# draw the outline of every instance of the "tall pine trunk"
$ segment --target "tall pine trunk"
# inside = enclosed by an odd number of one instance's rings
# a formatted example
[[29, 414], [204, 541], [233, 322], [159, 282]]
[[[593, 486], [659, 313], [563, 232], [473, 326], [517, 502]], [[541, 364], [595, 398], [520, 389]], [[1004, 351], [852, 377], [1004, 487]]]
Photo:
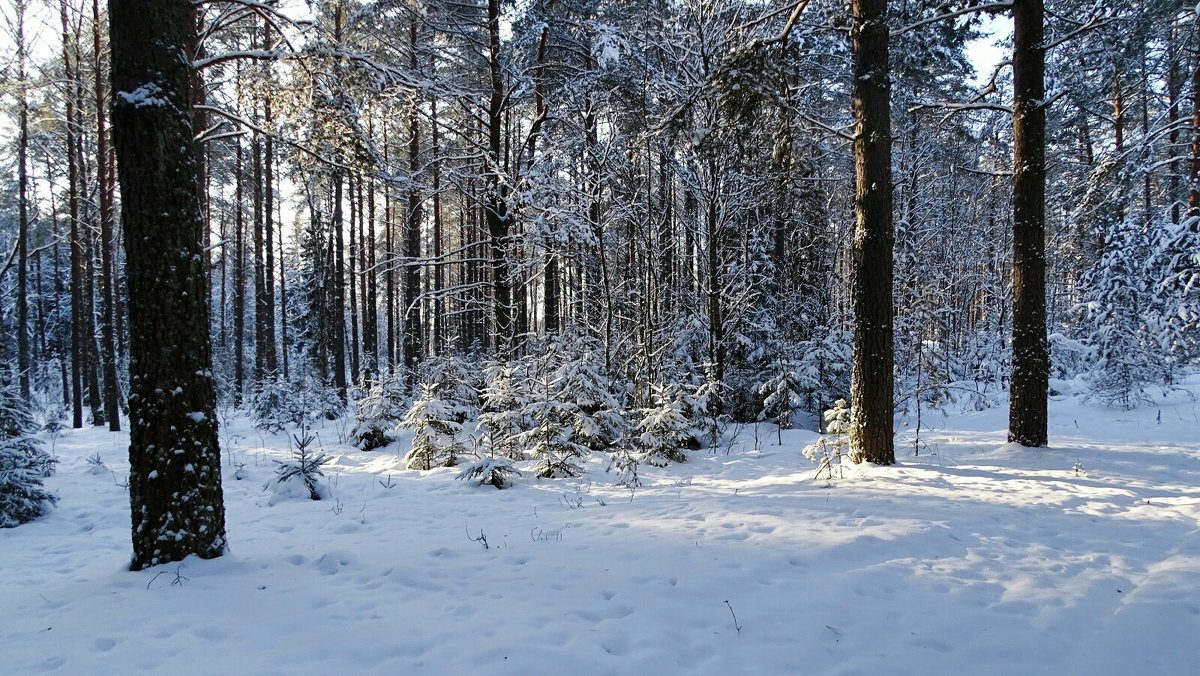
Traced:
[[119, 355], [116, 349], [115, 333], [114, 270], [114, 212], [107, 121], [108, 103], [104, 72], [104, 57], [101, 41], [101, 17], [99, 0], [93, 0], [93, 54], [95, 70], [94, 89], [96, 112], [97, 191], [99, 195], [100, 242], [101, 264], [100, 280], [101, 286], [101, 313], [102, 363], [104, 387], [104, 408], [110, 431], [120, 431], [118, 405], [117, 362]]
[[852, 0], [854, 23], [852, 28], [854, 93], [853, 104], [856, 121], [854, 143], [856, 175], [855, 186], [856, 225], [853, 244], [854, 351], [851, 380], [851, 422], [850, 439], [852, 454], [857, 460], [887, 465], [894, 464], [893, 403], [893, 325], [894, 313], [892, 296], [893, 244], [890, 105], [887, 9], [887, 0]]
[[26, 402], [31, 400], [30, 370], [31, 366], [29, 336], [28, 297], [29, 179], [27, 169], [29, 140], [28, 121], [28, 97], [26, 65], [27, 58], [24, 29], [24, 21], [27, 7], [26, 0], [16, 0], [16, 32], [18, 56], [19, 117], [18, 164], [18, 263], [17, 316], [18, 377], [21, 396]]
[[1014, 0], [1013, 87], [1014, 155], [1013, 202], [1013, 326], [1012, 371], [1008, 440], [1029, 447], [1044, 447], [1047, 443], [1047, 400], [1049, 361], [1046, 332], [1045, 277], [1045, 134], [1043, 8], [1042, 0]]
[[220, 557], [226, 548], [216, 415], [216, 398], [209, 337], [209, 288], [201, 240], [204, 228], [197, 177], [198, 153], [192, 135], [190, 66], [179, 57], [196, 38], [192, 3], [187, 0], [160, 0], [150, 3], [127, 0], [110, 0], [113, 98], [113, 134], [117, 155], [129, 285], [130, 343], [130, 489], [134, 571], [194, 555], [204, 558]]

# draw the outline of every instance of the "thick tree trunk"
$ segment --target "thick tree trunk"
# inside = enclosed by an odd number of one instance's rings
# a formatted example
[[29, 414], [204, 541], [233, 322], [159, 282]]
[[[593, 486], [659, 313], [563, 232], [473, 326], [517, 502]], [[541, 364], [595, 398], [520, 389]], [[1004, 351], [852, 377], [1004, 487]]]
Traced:
[[1009, 423], [1009, 441], [1034, 448], [1047, 445], [1047, 400], [1049, 361], [1046, 332], [1044, 211], [1045, 207], [1045, 138], [1043, 8], [1042, 0], [1015, 0], [1013, 6], [1014, 28], [1013, 66], [1014, 88], [1013, 117], [1014, 122], [1013, 235], [1013, 327], [1012, 372]]
[[852, 454], [857, 460], [887, 465], [894, 464], [893, 403], [893, 302], [892, 298], [893, 246], [890, 104], [887, 9], [887, 0], [852, 0], [854, 23], [852, 28], [854, 93], [853, 102], [856, 124], [854, 143], [856, 172], [855, 191], [856, 226], [853, 247], [854, 350], [851, 380], [851, 422], [850, 439]]
[[128, 270], [130, 329], [130, 485], [134, 571], [194, 555], [204, 558], [220, 556], [226, 548], [214, 387], [209, 336], [208, 282], [201, 242], [204, 227], [196, 181], [198, 155], [192, 135], [190, 67], [179, 55], [196, 40], [191, 1], [161, 0], [151, 3], [128, 0], [110, 0], [113, 98], [113, 133], [117, 154]]

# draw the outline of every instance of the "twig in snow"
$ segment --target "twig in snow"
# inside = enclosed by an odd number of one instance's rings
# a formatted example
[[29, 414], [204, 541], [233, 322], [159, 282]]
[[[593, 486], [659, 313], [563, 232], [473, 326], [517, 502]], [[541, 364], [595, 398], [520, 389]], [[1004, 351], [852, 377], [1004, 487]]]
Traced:
[[738, 623], [736, 616], [730, 602], [726, 599], [725, 603], [729, 609], [733, 618], [734, 625], [736, 630], [739, 635], [742, 628]]

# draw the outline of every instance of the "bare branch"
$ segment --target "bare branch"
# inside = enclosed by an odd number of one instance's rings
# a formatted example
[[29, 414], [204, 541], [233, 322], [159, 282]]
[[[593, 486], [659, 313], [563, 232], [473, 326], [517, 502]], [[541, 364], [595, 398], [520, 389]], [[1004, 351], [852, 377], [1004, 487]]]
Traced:
[[955, 17], [977, 12], [996, 12], [1011, 8], [1013, 4], [1011, 0], [986, 4], [969, 7], [941, 14], [918, 21], [891, 32], [891, 36], [897, 36], [927, 25]]

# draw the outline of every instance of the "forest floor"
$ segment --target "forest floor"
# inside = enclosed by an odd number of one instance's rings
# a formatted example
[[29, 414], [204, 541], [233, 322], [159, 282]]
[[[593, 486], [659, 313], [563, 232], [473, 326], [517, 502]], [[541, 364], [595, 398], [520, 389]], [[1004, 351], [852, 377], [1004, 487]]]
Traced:
[[604, 460], [596, 456], [582, 480], [537, 480], [527, 474], [504, 492], [455, 480], [456, 470], [403, 471], [406, 440], [367, 454], [336, 442], [348, 425], [335, 422], [318, 429], [320, 448], [336, 457], [326, 468], [329, 498], [317, 502], [263, 489], [289, 451], [288, 437], [260, 434], [241, 418], [222, 429], [229, 555], [128, 573], [130, 550], [126, 436], [86, 428], [44, 441], [62, 461], [47, 485], [61, 501], [38, 522], [0, 532], [0, 648], [4, 673], [437, 674], [1196, 674], [1200, 666], [1200, 401], [1179, 390], [1131, 412], [1104, 409], [1073, 396], [1051, 403], [1050, 448], [1031, 450], [1005, 444], [1006, 402], [983, 411], [926, 414], [920, 453], [914, 456], [911, 429], [899, 435], [897, 466], [852, 468], [833, 482], [818, 480], [800, 450], [815, 434], [784, 430], [781, 446], [771, 425], [748, 428], [714, 452], [695, 451], [686, 464], [640, 470], [645, 486], [634, 492], [613, 485]]

